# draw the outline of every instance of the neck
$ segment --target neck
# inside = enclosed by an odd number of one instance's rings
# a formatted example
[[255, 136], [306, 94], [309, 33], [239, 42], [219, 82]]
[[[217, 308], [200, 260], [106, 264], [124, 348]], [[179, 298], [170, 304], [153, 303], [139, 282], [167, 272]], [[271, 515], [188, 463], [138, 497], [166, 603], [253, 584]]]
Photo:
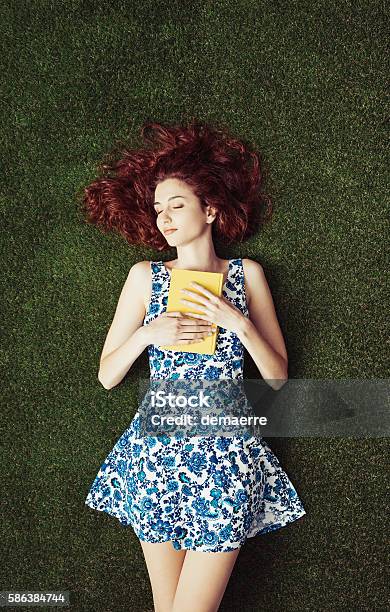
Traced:
[[209, 241], [205, 244], [200, 244], [192, 242], [188, 245], [181, 245], [177, 247], [177, 259], [174, 263], [176, 268], [183, 269], [215, 272], [219, 272], [221, 267], [221, 259], [216, 255], [213, 243]]

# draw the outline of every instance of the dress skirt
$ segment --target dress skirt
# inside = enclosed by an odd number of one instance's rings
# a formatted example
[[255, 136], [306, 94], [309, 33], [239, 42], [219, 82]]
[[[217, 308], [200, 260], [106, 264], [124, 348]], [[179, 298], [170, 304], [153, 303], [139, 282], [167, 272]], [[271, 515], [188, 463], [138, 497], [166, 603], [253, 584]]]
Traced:
[[115, 517], [125, 526], [131, 526], [139, 539], [154, 543], [171, 541], [174, 548], [212, 552], [227, 552], [242, 546], [247, 539], [276, 530], [303, 516], [306, 512], [292, 483], [263, 437], [245, 436], [170, 436], [166, 435], [139, 437], [139, 413], [137, 412], [130, 425], [120, 437], [100, 468], [85, 501], [87, 506]]

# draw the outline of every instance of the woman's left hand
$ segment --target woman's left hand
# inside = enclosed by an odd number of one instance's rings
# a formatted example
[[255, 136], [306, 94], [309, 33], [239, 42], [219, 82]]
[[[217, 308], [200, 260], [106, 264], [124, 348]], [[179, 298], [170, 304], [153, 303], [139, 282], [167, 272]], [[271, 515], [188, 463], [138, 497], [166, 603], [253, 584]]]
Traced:
[[199, 284], [194, 281], [189, 284], [195, 289], [201, 293], [201, 295], [186, 289], [182, 289], [181, 292], [200, 303], [196, 304], [190, 299], [182, 298], [180, 301], [203, 312], [203, 314], [188, 312], [184, 314], [205, 320], [235, 333], [238, 333], [242, 321], [245, 317], [240, 310], [223, 296], [217, 296]]

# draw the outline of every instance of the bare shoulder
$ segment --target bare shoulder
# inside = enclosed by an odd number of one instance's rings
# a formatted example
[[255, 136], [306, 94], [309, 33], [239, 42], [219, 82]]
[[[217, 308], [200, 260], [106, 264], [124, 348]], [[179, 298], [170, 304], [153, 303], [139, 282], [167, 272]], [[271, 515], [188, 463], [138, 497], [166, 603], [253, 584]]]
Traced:
[[247, 258], [243, 258], [242, 260], [244, 271], [245, 273], [252, 274], [260, 273], [264, 270], [260, 263], [251, 259]]
[[140, 280], [144, 277], [147, 277], [150, 270], [150, 261], [144, 260], [145, 261], [140, 261], [135, 263], [130, 269], [129, 274], [136, 278]]
[[255, 286], [265, 278], [263, 268], [260, 263], [251, 259], [247, 258], [242, 258], [242, 262], [244, 274], [245, 282], [245, 289], [247, 300], [248, 305], [251, 298], [250, 286]]
[[134, 288], [134, 285], [142, 294], [146, 310], [150, 300], [151, 288], [151, 261], [144, 260], [135, 263], [130, 269], [128, 275], [126, 282]]

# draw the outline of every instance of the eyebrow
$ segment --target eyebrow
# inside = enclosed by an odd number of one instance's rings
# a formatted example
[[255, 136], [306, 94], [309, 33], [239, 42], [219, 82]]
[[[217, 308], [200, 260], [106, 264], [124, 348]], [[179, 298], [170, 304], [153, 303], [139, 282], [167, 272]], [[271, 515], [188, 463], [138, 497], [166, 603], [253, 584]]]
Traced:
[[[176, 198], [180, 198], [187, 199], [185, 196], [177, 195], [175, 196], [171, 196], [173, 197], [168, 198], [168, 202], [169, 201]], [[154, 202], [153, 206], [160, 204], [160, 202]]]

